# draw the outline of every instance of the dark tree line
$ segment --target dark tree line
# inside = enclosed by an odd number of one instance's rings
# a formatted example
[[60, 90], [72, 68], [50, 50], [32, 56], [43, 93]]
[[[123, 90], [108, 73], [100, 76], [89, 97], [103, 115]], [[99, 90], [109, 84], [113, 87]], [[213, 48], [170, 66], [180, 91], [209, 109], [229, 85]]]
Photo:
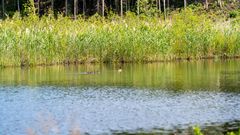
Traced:
[[[146, 6], [157, 9], [159, 12], [163, 12], [165, 13], [167, 9], [172, 9], [180, 7], [186, 7], [188, 3], [189, 4], [196, 3], [203, 3], [205, 6], [205, 8], [208, 8], [208, 4], [210, 0], [34, 0], [34, 6], [36, 10], [36, 11], [40, 16], [45, 14], [49, 12], [50, 8], [55, 14], [60, 13], [61, 13], [68, 16], [72, 16], [76, 18], [77, 14], [82, 14], [88, 16], [98, 13], [103, 16], [107, 15], [110, 11], [112, 11], [122, 16], [126, 11], [132, 11], [136, 13], [136, 14], [140, 14], [141, 10], [140, 8]], [[31, 0], [1, 0], [1, 17], [14, 15], [13, 14], [17, 11], [23, 13], [27, 3]], [[211, 0], [212, 1], [217, 1], [221, 7], [222, 5], [222, 0]]]

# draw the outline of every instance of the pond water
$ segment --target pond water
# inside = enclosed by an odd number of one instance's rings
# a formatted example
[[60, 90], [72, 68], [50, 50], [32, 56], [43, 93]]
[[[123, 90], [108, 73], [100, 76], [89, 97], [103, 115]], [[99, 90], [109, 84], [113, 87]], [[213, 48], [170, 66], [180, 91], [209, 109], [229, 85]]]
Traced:
[[[192, 134], [192, 126], [200, 126], [206, 134], [222, 134], [228, 131], [236, 130], [240, 128], [240, 60], [227, 60], [225, 61], [210, 61], [178, 62], [143, 64], [96, 65], [62, 66], [39, 67], [29, 68], [8, 68], [0, 69], [0, 135], [28, 135], [36, 134], [43, 135], [47, 134], [56, 135], [62, 134], [66, 135], [89, 134], [144, 134], [148, 133], [171, 134]], [[122, 69], [121, 73], [118, 69]]]

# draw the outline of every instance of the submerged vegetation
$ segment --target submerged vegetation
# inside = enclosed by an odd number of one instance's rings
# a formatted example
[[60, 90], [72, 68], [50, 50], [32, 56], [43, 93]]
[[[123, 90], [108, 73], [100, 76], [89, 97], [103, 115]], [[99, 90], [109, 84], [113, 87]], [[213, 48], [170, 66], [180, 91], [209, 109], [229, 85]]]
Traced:
[[26, 17], [22, 17], [17, 13], [10, 19], [8, 18], [0, 22], [0, 66], [18, 66], [41, 65], [81, 63], [86, 63], [97, 62], [101, 63], [106, 62], [142, 62], [165, 61], [180, 59], [197, 59], [208, 58], [231, 57], [238, 57], [240, 54], [240, 20], [238, 15], [239, 11], [234, 11], [229, 14], [232, 19], [212, 17], [214, 15], [207, 12], [199, 12], [199, 6], [192, 7], [191, 6], [180, 11], [176, 10], [170, 13], [168, 18], [164, 20], [164, 15], [157, 16], [153, 15], [141, 15], [137, 16], [131, 12], [127, 12], [125, 16], [121, 17], [113, 14], [106, 17], [102, 17], [97, 14], [88, 18], [79, 16], [77, 21], [59, 14], [57, 18], [53, 15], [49, 14], [40, 18], [33, 12]]

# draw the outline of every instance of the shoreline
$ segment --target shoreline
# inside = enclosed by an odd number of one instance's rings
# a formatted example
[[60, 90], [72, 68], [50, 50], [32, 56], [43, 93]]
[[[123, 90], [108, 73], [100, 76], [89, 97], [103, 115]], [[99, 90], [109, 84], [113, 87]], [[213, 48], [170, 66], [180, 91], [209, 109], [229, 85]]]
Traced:
[[133, 61], [124, 61], [106, 62], [100, 62], [96, 61], [86, 62], [65, 62], [57, 63], [45, 64], [21, 65], [2, 65], [1, 64], [0, 69], [7, 68], [21, 68], [38, 67], [43, 67], [60, 66], [74, 66], [87, 65], [104, 64], [146, 64], [163, 63], [169, 63], [186, 62], [203, 61], [211, 60], [212, 61], [217, 60], [221, 61], [230, 60], [238, 60], [240, 59], [240, 55], [235, 55], [237, 56], [226, 56], [214, 57], [210, 57], [192, 58], [176, 58], [169, 60], [164, 60], [146, 61], [139, 61], [141, 62]]

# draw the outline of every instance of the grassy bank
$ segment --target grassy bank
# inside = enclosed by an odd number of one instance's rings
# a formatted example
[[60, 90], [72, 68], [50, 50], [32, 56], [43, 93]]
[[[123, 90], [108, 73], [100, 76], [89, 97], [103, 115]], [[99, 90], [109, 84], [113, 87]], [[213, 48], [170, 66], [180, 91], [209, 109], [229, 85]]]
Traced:
[[96, 16], [86, 19], [79, 17], [79, 19], [74, 21], [71, 19], [59, 16], [57, 20], [50, 16], [39, 18], [33, 15], [23, 18], [14, 17], [0, 22], [0, 66], [7, 66], [34, 65], [41, 65], [71, 63], [102, 62], [144, 62], [157, 61], [174, 60], [180, 58], [195, 59], [240, 56], [240, 21], [237, 17], [233, 20], [217, 20], [213, 19], [206, 13], [199, 14], [190, 9], [186, 9], [178, 13], [174, 13], [165, 21], [160, 17], [155, 17], [135, 16], [129, 12], [123, 19], [117, 16], [109, 17], [106, 19]]

